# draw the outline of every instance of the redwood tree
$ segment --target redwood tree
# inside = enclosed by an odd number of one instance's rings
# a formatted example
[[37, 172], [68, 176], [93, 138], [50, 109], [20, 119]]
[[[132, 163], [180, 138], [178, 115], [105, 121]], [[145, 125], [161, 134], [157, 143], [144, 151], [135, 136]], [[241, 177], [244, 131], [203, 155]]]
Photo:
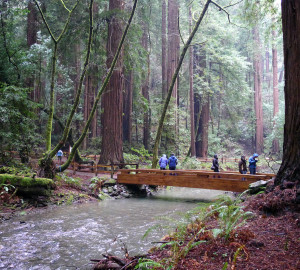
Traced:
[[[210, 108], [209, 99], [209, 95], [206, 91], [201, 89], [201, 83], [199, 89], [202, 90], [201, 94], [195, 94], [195, 105], [194, 109], [195, 113], [195, 117], [196, 141], [195, 148], [197, 157], [207, 157], [208, 149], [208, 131]], [[194, 72], [197, 76], [203, 80], [205, 80], [204, 75], [204, 70], [206, 67], [206, 53], [202, 45], [198, 45], [200, 46], [195, 46], [194, 51], [194, 62], [195, 60], [194, 68]]]
[[[277, 49], [275, 43], [274, 43], [272, 47], [272, 57], [273, 77], [273, 117], [275, 118], [279, 110], [279, 102], [278, 83], [278, 68], [277, 53]], [[278, 153], [279, 151], [279, 142], [277, 138], [274, 138], [272, 145], [272, 149], [274, 153]], [[274, 30], [273, 33], [273, 37], [275, 40], [276, 35]], [[275, 119], [274, 121], [274, 126], [275, 124]]]
[[150, 120], [149, 105], [148, 107], [149, 101], [149, 87], [150, 67], [150, 62], [148, 48], [148, 29], [146, 25], [144, 25], [142, 41], [142, 45], [145, 50], [147, 54], [147, 63], [148, 65], [144, 83], [143, 82], [142, 90], [142, 94], [145, 99], [148, 103], [144, 110], [143, 125], [143, 142], [145, 149], [149, 150], [150, 130]]
[[297, 182], [297, 202], [300, 203], [300, 139], [300, 110], [299, 112], [300, 104], [300, 23], [300, 1], [296, 0], [282, 0], [282, 20], [283, 32], [284, 54], [285, 78], [285, 85], [284, 89], [285, 97], [285, 120], [284, 131], [283, 154], [283, 158], [281, 166], [276, 176], [275, 184], [279, 185], [285, 181], [290, 181]]
[[[102, 96], [101, 107], [103, 111], [101, 120], [102, 122], [102, 143], [99, 163], [104, 164], [112, 162], [115, 163], [119, 163], [123, 162], [123, 151], [122, 128], [123, 98], [123, 87], [124, 83], [123, 76], [123, 50], [122, 50], [110, 80], [106, 89]], [[124, 9], [124, 0], [109, 0], [109, 10], [111, 13], [108, 23], [107, 59], [107, 68], [110, 68], [111, 65], [119, 44], [122, 37], [123, 29], [124, 24], [120, 17], [120, 11]]]
[[[189, 77], [190, 89], [189, 93], [190, 103], [190, 110], [191, 138], [191, 147], [190, 145], [191, 151], [191, 155], [193, 158], [196, 154], [195, 145], [195, 133], [194, 108], [194, 100], [193, 81], [193, 46], [190, 46], [189, 53]], [[192, 15], [191, 8], [189, 8], [189, 30], [190, 34], [192, 30]]]
[[166, 41], [167, 43], [166, 34], [166, 17], [167, 19], [166, 12], [166, 0], [162, 0], [162, 57], [161, 55], [162, 63], [162, 95], [163, 99], [166, 97], [168, 89], [167, 82], [167, 69], [166, 60], [167, 50]]
[[263, 122], [262, 99], [262, 70], [260, 50], [261, 47], [259, 34], [259, 30], [257, 25], [255, 25], [253, 29], [254, 46], [255, 46], [253, 65], [254, 67], [254, 106], [256, 117], [256, 122], [255, 151], [260, 154], [263, 152]]
[[134, 74], [133, 70], [130, 70], [125, 76], [125, 90], [123, 96], [123, 139], [124, 143], [126, 141], [130, 145], [131, 145], [132, 135], [132, 120], [133, 100], [133, 90]]

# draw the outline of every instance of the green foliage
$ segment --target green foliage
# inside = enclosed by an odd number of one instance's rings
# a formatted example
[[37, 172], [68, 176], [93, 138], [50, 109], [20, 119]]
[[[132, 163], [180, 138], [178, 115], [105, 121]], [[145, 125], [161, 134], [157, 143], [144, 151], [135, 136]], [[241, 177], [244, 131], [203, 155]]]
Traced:
[[8, 150], [13, 150], [18, 151], [23, 154], [28, 158], [31, 149], [39, 143], [40, 139], [40, 135], [35, 132], [36, 128], [34, 121], [35, 117], [34, 110], [38, 107], [28, 99], [28, 91], [27, 89], [0, 84], [0, 140], [1, 144], [0, 148], [0, 152], [3, 158], [4, 156], [3, 151]]
[[63, 173], [56, 175], [56, 179], [55, 179], [57, 183], [61, 185], [64, 184], [68, 185], [69, 186], [77, 188], [81, 187], [81, 180], [80, 178], [76, 178], [70, 177]]
[[184, 169], [198, 170], [202, 168], [202, 166], [201, 162], [194, 157], [189, 157], [185, 158], [181, 165], [181, 168]]
[[212, 230], [214, 236], [216, 237], [220, 236], [225, 238], [227, 241], [231, 232], [245, 223], [248, 218], [252, 217], [253, 213], [251, 212], [244, 212], [242, 206], [240, 206], [241, 201], [240, 197], [244, 194], [242, 194], [235, 200], [228, 196], [221, 197], [216, 203], [213, 204], [212, 209], [208, 214], [208, 216], [217, 214], [219, 222], [220, 227]]
[[144, 163], [148, 163], [150, 162], [150, 158], [151, 156], [148, 151], [148, 150], [145, 149], [143, 145], [140, 149], [137, 149], [132, 147], [131, 150], [132, 151], [136, 153], [139, 158], [139, 162]]
[[20, 176], [31, 177], [35, 177], [36, 173], [34, 172], [32, 172], [32, 170], [23, 164], [16, 164], [15, 166], [11, 167], [4, 166], [0, 168], [0, 174], [10, 174]]
[[157, 269], [163, 268], [163, 265], [159, 263], [149, 259], [139, 258], [138, 264], [136, 265], [134, 269], [140, 270]]
[[0, 184], [0, 196], [6, 194], [11, 193], [16, 189], [15, 186], [14, 186], [10, 184]]

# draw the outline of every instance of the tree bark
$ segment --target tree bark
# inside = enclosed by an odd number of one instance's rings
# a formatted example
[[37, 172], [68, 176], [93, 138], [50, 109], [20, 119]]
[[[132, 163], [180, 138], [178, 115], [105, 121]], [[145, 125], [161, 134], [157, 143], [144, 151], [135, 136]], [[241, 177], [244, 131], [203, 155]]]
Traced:
[[167, 81], [167, 68], [166, 64], [167, 48], [166, 29], [166, 17], [167, 19], [166, 12], [166, 0], [162, 0], [162, 57], [162, 97], [163, 99], [166, 97], [168, 88]]
[[[102, 143], [99, 163], [104, 164], [112, 162], [113, 163], [123, 163], [123, 146], [122, 131], [123, 95], [124, 82], [123, 77], [123, 49], [122, 49], [114, 70], [105, 92], [103, 94], [101, 102], [101, 108], [103, 109], [102, 118]], [[122, 36], [123, 23], [118, 15], [120, 10], [124, 10], [124, 0], [109, 0], [109, 11], [113, 13], [109, 21], [108, 30], [107, 55], [107, 67], [110, 68], [114, 56], [116, 52]]]
[[33, 2], [29, 0], [28, 5], [28, 9], [29, 11], [27, 15], [27, 46], [29, 47], [37, 42], [37, 11]]
[[[27, 15], [27, 45], [29, 49], [33, 44], [37, 43], [37, 23], [38, 25], [37, 14], [38, 14], [34, 4], [32, 1], [29, 1], [27, 7], [29, 11]], [[32, 101], [38, 102], [38, 99], [39, 93], [36, 92], [39, 90], [37, 87], [34, 87], [34, 83], [35, 79], [34, 80], [35, 75], [34, 74], [29, 76], [26, 80], [26, 85], [30, 90], [31, 88], [30, 97]]]
[[[190, 46], [189, 55], [190, 56], [189, 61], [189, 73], [190, 79], [189, 77], [190, 90], [189, 94], [190, 100], [190, 116], [191, 134], [191, 155], [192, 157], [196, 156], [195, 143], [195, 124], [194, 117], [195, 119], [194, 106], [194, 100], [193, 81], [193, 46]], [[192, 19], [191, 8], [189, 8], [189, 30], [190, 34], [192, 30]]]
[[[209, 117], [210, 109], [209, 98], [209, 94], [202, 90], [200, 96], [199, 94], [199, 99], [195, 105], [195, 115], [200, 115], [200, 117], [197, 117], [196, 121], [199, 121], [194, 125], [197, 127], [195, 148], [197, 157], [207, 157], [208, 149], [208, 135]], [[197, 75], [205, 81], [204, 75], [204, 71], [206, 67], [206, 53], [202, 46], [197, 46], [197, 50], [195, 47], [194, 60], [195, 60], [194, 71]]]
[[[178, 23], [179, 19], [179, 5], [178, 0], [168, 0], [168, 29], [167, 52], [167, 87], [169, 87], [172, 81], [172, 78], [178, 64], [179, 58], [180, 42], [179, 27]], [[179, 79], [177, 76], [175, 83], [174, 88], [172, 92], [173, 103], [171, 103], [170, 109], [168, 112], [168, 119], [169, 125], [166, 129], [166, 144], [168, 145], [169, 151], [173, 148], [177, 148], [176, 142], [176, 138], [178, 138], [178, 112], [177, 108], [178, 100], [178, 89]]]
[[145, 77], [145, 80], [142, 87], [142, 94], [148, 104], [145, 107], [144, 115], [143, 120], [143, 140], [144, 148], [148, 150], [149, 148], [150, 131], [149, 114], [149, 87], [150, 67], [150, 62], [148, 48], [148, 30], [146, 26], [144, 24], [144, 30], [142, 40], [142, 45], [145, 50], [147, 53], [147, 73]]
[[[273, 119], [274, 117], [273, 124], [273, 129], [275, 126], [275, 118], [279, 110], [279, 101], [278, 82], [278, 68], [277, 53], [277, 49], [274, 42], [272, 49], [272, 57], [273, 77]], [[279, 150], [279, 142], [277, 138], [274, 138], [273, 142], [272, 143], [272, 148], [273, 152], [278, 154]], [[276, 35], [275, 31], [272, 32], [273, 36], [273, 39], [275, 39]]]
[[253, 32], [254, 44], [256, 49], [254, 53], [254, 58], [253, 62], [254, 68], [254, 103], [256, 118], [256, 128], [255, 147], [255, 151], [260, 155], [263, 151], [263, 122], [262, 99], [262, 87], [261, 85], [262, 81], [261, 58], [260, 52], [261, 44], [260, 42], [258, 26], [253, 27]]
[[123, 97], [123, 113], [124, 111], [123, 118], [123, 141], [125, 141], [129, 143], [129, 145], [131, 145], [132, 135], [132, 111], [133, 99], [132, 101], [133, 95], [133, 83], [134, 73], [131, 69], [125, 77], [125, 89]]
[[300, 203], [300, 161], [300, 117], [299, 113], [300, 101], [300, 34], [299, 36], [300, 28], [300, 2], [297, 0], [282, 0], [282, 17], [283, 33], [284, 55], [285, 77], [285, 85], [284, 89], [285, 97], [285, 122], [284, 131], [283, 154], [282, 163], [275, 180], [276, 185], [282, 184], [285, 180], [287, 181], [298, 182], [297, 198], [297, 202]]

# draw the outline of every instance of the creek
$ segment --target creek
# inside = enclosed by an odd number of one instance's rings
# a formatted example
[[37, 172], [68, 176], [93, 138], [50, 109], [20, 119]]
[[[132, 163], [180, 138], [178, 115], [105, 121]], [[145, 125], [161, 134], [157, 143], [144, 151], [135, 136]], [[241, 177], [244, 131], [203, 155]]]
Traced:
[[19, 216], [0, 224], [0, 269], [26, 270], [31, 269], [47, 270], [58, 269], [62, 270], [71, 269], [93, 269], [89, 259], [101, 259], [104, 252], [123, 257], [124, 253], [123, 246], [127, 247], [130, 256], [146, 253], [153, 245], [152, 241], [158, 241], [167, 231], [155, 230], [146, 238], [142, 238], [147, 229], [159, 223], [168, 221], [157, 220], [161, 217], [172, 217], [180, 220], [179, 212], [183, 213], [196, 207], [199, 203], [211, 201], [223, 192], [219, 191], [183, 188], [173, 188], [169, 190], [162, 190], [154, 196], [143, 198], [135, 198], [116, 200], [109, 200], [93, 203], [77, 204], [52, 208], [37, 214], [29, 214], [25, 216]]

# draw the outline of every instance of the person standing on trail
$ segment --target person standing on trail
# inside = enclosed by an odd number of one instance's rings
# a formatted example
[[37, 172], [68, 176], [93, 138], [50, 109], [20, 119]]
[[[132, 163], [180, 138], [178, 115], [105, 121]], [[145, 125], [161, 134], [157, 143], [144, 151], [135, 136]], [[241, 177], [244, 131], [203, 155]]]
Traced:
[[212, 166], [211, 169], [215, 172], [219, 172], [219, 166], [218, 157], [215, 153], [214, 158], [212, 162]]
[[63, 153], [61, 149], [57, 152], [57, 154], [58, 160], [60, 164], [61, 164]]
[[178, 159], [175, 157], [174, 153], [172, 153], [168, 161], [169, 166], [169, 170], [176, 170], [176, 166], [178, 163]]
[[238, 164], [239, 168], [239, 172], [242, 174], [247, 174], [247, 166], [245, 156], [241, 156], [241, 159]]
[[253, 156], [252, 155], [249, 159], [249, 166], [250, 174], [256, 174], [256, 164], [258, 161], [258, 156], [260, 156], [256, 153], [254, 153]]
[[159, 165], [161, 170], [165, 170], [168, 163], [168, 159], [167, 159], [165, 154], [163, 154], [159, 161]]

